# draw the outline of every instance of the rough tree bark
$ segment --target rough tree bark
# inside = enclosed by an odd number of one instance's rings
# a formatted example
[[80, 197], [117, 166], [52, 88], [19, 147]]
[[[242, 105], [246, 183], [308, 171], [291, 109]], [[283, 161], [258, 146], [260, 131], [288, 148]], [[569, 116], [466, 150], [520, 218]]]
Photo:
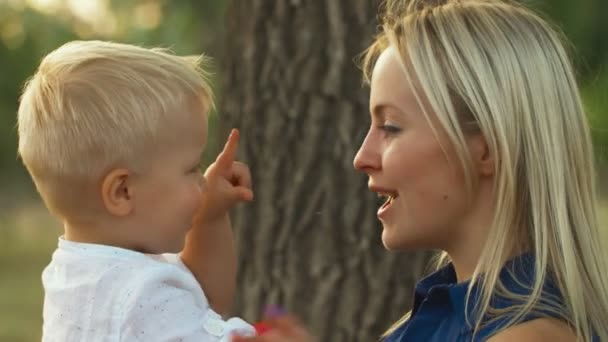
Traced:
[[376, 25], [377, 2], [367, 0], [327, 0], [323, 1], [249, 0], [232, 2], [227, 14], [226, 52], [222, 62], [223, 88], [219, 109], [223, 130], [238, 126], [242, 134], [239, 158], [250, 164], [256, 200], [239, 208], [232, 214], [239, 246], [239, 281], [235, 311], [250, 320], [257, 320], [264, 305], [270, 303], [280, 304], [298, 315], [322, 341], [372, 341], [410, 307], [413, 283], [426, 264], [426, 254], [397, 255], [385, 251], [380, 240], [381, 228], [375, 214], [378, 207], [376, 196], [367, 190], [367, 177], [352, 170], [352, 160], [368, 128], [368, 89], [362, 86], [361, 74], [353, 60], [371, 41]]

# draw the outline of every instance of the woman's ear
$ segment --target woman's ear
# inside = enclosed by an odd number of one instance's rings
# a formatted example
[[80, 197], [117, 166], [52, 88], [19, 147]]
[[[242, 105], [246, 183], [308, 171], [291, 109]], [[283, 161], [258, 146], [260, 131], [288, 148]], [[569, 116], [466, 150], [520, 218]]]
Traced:
[[495, 160], [494, 156], [491, 152], [484, 136], [480, 134], [476, 134], [468, 139], [470, 148], [472, 161], [477, 173], [481, 176], [489, 177], [494, 175], [495, 171]]
[[104, 178], [101, 185], [101, 196], [105, 208], [111, 215], [118, 216], [127, 216], [134, 210], [134, 198], [135, 188], [132, 182], [132, 175], [128, 169], [112, 169]]

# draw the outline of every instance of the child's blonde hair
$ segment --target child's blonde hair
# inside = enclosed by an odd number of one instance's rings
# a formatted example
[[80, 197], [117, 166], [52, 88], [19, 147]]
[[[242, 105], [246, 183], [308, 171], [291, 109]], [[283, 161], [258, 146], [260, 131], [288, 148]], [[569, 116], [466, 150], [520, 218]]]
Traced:
[[194, 115], [206, 120], [206, 112], [213, 106], [213, 96], [202, 68], [203, 57], [180, 57], [163, 48], [148, 49], [132, 45], [99, 41], [75, 41], [66, 44], [47, 55], [42, 61], [35, 75], [26, 83], [18, 112], [19, 153], [48, 208], [57, 216], [83, 215], [95, 207], [85, 200], [87, 189], [93, 189], [101, 177], [113, 167], [122, 166], [141, 168], [152, 153], [166, 141], [180, 132], [168, 129], [175, 122], [184, 121], [187, 115]]
[[[496, 161], [495, 187], [496, 211], [488, 238], [470, 284], [478, 283], [481, 290], [480, 303], [467, 303], [476, 308], [481, 317], [495, 318], [502, 313], [513, 318], [502, 329], [514, 324], [531, 311], [542, 315], [551, 312], [569, 322], [583, 341], [591, 341], [593, 331], [603, 340], [608, 340], [608, 268], [602, 248], [597, 211], [596, 175], [590, 134], [572, 67], [559, 34], [537, 15], [512, 1], [488, 0], [399, 0], [386, 2], [386, 14], [383, 19], [383, 30], [364, 56], [363, 65], [368, 83], [376, 59], [387, 47], [394, 46], [400, 53], [408, 80], [419, 80], [417, 98], [425, 96], [457, 151], [471, 190], [475, 185], [465, 137], [472, 132], [480, 132], [486, 139], [491, 153]], [[510, 292], [502, 286], [498, 277], [501, 267], [513, 251], [530, 249], [535, 257], [535, 277], [530, 296], [522, 296]], [[541, 291], [547, 274], [552, 274], [563, 297], [564, 307], [561, 311], [557, 303], [541, 299]], [[508, 312], [496, 310], [489, 304], [494, 295], [512, 299], [517, 303]], [[473, 324], [477, 332], [483, 321], [478, 319]], [[409, 314], [394, 325], [392, 330], [409, 318]], [[447, 255], [443, 254], [441, 265], [447, 261]], [[405, 69], [405, 59], [410, 67]]]

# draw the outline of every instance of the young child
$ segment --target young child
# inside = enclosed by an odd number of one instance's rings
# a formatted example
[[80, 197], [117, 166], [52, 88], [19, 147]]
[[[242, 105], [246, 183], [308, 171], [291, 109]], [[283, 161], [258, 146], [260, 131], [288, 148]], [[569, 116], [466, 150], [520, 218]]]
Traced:
[[[355, 168], [369, 177], [369, 189], [388, 198], [377, 212], [383, 226], [382, 241], [388, 250], [441, 249], [438, 270], [416, 284], [412, 309], [382, 336], [384, 341], [467, 341], [608, 341], [608, 269], [597, 217], [597, 186], [590, 135], [573, 70], [558, 34], [540, 16], [511, 0], [397, 0], [387, 1], [380, 34], [364, 56], [364, 73], [370, 85], [371, 127], [354, 160]], [[257, 337], [234, 339], [240, 342], [309, 341], [313, 339], [293, 317], [283, 316], [265, 322], [270, 331]]]
[[199, 170], [200, 158], [207, 141], [207, 115], [214, 102], [198, 58], [178, 57], [164, 50], [100, 41], [75, 41], [62, 46], [45, 57], [35, 75], [27, 82], [18, 111], [19, 153], [48, 209], [63, 222], [64, 233], [42, 278], [45, 291], [43, 341], [226, 341], [232, 333], [251, 334], [254, 328], [239, 318], [221, 319], [230, 307], [235, 287], [236, 261], [228, 210], [238, 202], [252, 200], [248, 167], [234, 161], [239, 133], [233, 130], [224, 149], [202, 177]]

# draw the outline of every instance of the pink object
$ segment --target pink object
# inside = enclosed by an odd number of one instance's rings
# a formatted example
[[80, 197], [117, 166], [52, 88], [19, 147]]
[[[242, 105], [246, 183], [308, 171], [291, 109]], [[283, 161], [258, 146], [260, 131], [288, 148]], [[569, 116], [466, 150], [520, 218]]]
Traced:
[[268, 331], [272, 329], [268, 324], [263, 321], [254, 324], [254, 327], [257, 335], [261, 335]]

